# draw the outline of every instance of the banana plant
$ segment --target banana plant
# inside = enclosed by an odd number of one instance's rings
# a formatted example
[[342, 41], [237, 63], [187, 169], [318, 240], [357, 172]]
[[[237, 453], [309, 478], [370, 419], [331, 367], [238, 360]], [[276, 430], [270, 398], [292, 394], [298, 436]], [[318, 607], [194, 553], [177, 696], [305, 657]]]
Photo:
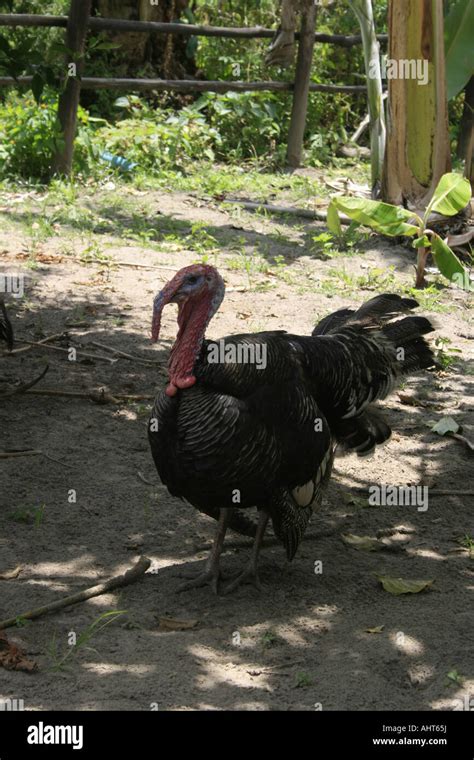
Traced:
[[455, 97], [465, 86], [474, 74], [473, 38], [474, 20], [474, 0], [455, 0], [450, 5], [445, 20], [444, 30], [445, 34], [445, 50], [447, 95], [448, 99]]
[[442, 176], [422, 218], [412, 211], [402, 207], [382, 202], [362, 198], [337, 196], [331, 200], [327, 214], [327, 223], [329, 231], [336, 237], [342, 237], [342, 230], [338, 212], [342, 212], [357, 223], [368, 227], [381, 234], [389, 236], [406, 236], [414, 238], [413, 246], [417, 251], [416, 276], [415, 287], [419, 288], [424, 286], [424, 275], [427, 256], [431, 253], [438, 269], [447, 279], [468, 290], [473, 290], [468, 271], [448, 245], [437, 233], [428, 227], [429, 217], [434, 212], [449, 217], [464, 209], [471, 199], [471, 189], [469, 181], [456, 173], [447, 173]]

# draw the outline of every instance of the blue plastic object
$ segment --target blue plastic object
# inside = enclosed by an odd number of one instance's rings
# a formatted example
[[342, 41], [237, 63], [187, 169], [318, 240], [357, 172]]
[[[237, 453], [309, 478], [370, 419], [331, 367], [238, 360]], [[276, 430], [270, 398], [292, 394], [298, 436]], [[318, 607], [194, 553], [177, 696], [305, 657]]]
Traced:
[[111, 164], [115, 168], [119, 169], [121, 171], [130, 171], [134, 169], [138, 164], [127, 159], [121, 156], [116, 156], [112, 154], [108, 151], [104, 151], [99, 154], [101, 159]]

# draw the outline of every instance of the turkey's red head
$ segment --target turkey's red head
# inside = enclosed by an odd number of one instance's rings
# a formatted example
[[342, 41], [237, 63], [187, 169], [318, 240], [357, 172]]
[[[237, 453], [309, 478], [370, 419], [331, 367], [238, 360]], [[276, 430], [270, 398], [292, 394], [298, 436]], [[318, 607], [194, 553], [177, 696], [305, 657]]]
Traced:
[[223, 300], [225, 288], [223, 278], [213, 266], [196, 264], [181, 269], [164, 287], [154, 299], [152, 330], [152, 339], [155, 343], [159, 336], [163, 308], [170, 303], [178, 303], [178, 321], [179, 329], [176, 341], [172, 349], [168, 368], [170, 382], [165, 392], [171, 396], [175, 395], [178, 388], [188, 388], [197, 381], [193, 373], [194, 364], [201, 349], [206, 327]]

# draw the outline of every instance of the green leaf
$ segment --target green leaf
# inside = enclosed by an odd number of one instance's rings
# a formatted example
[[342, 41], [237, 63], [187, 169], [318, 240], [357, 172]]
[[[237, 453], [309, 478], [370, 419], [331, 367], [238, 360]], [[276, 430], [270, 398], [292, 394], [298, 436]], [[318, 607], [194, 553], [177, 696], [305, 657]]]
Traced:
[[394, 595], [411, 594], [418, 593], [428, 588], [433, 584], [434, 580], [410, 580], [385, 576], [378, 576], [378, 579], [381, 583], [385, 591]]
[[114, 101], [114, 106], [118, 108], [128, 108], [130, 105], [130, 101], [128, 97], [126, 96], [121, 96]]
[[449, 671], [446, 677], [450, 682], [455, 684], [458, 685], [463, 685], [465, 679], [460, 674], [457, 670], [458, 669], [454, 669], [450, 671]]
[[425, 220], [427, 220], [431, 212], [433, 211], [446, 216], [451, 216], [464, 209], [469, 202], [471, 197], [471, 189], [469, 180], [456, 173], [446, 173], [441, 178], [425, 213]]
[[327, 225], [328, 229], [335, 237], [340, 238], [342, 237], [342, 229], [337, 209], [334, 203], [332, 202], [328, 205], [327, 216]]
[[342, 540], [348, 545], [358, 550], [371, 551], [375, 551], [384, 548], [384, 546], [378, 539], [367, 536], [359, 536], [352, 534], [341, 534]]
[[455, 97], [464, 87], [474, 73], [474, 58], [472, 54], [474, 21], [474, 0], [457, 0], [451, 3], [451, 7], [445, 18], [445, 58], [447, 93], [448, 100]]
[[116, 43], [104, 41], [101, 41], [94, 45], [93, 49], [96, 50], [112, 50], [116, 49], [120, 47], [120, 45]]
[[431, 242], [432, 255], [439, 270], [447, 279], [454, 281], [457, 285], [461, 281], [465, 281], [469, 282], [469, 275], [467, 271], [455, 254], [443, 240], [437, 235], [433, 235]]
[[427, 235], [423, 234], [422, 236], [418, 237], [414, 240], [412, 244], [413, 248], [421, 248], [421, 247], [425, 248], [430, 247], [431, 243], [430, 239]]
[[437, 433], [443, 436], [449, 433], [456, 433], [459, 431], [460, 427], [452, 417], [446, 416], [448, 417], [444, 417], [432, 426], [432, 431]]
[[418, 233], [419, 227], [408, 222], [414, 219], [415, 215], [406, 209], [386, 203], [362, 198], [336, 197], [331, 202], [337, 209], [356, 221], [370, 227], [379, 233], [391, 236], [405, 235], [410, 236]]

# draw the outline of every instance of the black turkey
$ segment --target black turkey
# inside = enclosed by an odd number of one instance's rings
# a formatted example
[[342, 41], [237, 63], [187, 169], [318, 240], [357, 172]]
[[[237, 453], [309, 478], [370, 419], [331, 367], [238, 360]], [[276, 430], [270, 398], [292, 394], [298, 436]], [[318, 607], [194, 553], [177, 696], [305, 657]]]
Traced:
[[[256, 537], [248, 566], [225, 590], [230, 591], [246, 578], [259, 585], [256, 562], [267, 522], [271, 518], [276, 536], [284, 546], [289, 560], [293, 558], [313, 511], [321, 502], [323, 488], [329, 479], [336, 443], [363, 456], [390, 437], [391, 430], [373, 404], [388, 395], [402, 376], [434, 365], [433, 354], [422, 336], [434, 329], [426, 317], [402, 316], [418, 305], [414, 300], [388, 294], [375, 297], [355, 311], [344, 309], [324, 318], [309, 337], [277, 331], [229, 336], [216, 342], [203, 339], [208, 323], [223, 301], [225, 286], [219, 272], [210, 265], [193, 265], [180, 270], [155, 298], [152, 329], [153, 341], [159, 337], [162, 310], [167, 303], [178, 303], [178, 334], [169, 358], [169, 384], [156, 398], [148, 429], [151, 450], [160, 478], [172, 495], [188, 500], [195, 508], [219, 520], [215, 540], [204, 572], [182, 588], [190, 588], [210, 583], [216, 591], [220, 577], [219, 560], [227, 527]], [[257, 527], [241, 510], [257, 506], [259, 517]]]
[[0, 298], [0, 340], [5, 341], [9, 350], [11, 351], [13, 347], [13, 331], [7, 312], [4, 302], [2, 298]]

